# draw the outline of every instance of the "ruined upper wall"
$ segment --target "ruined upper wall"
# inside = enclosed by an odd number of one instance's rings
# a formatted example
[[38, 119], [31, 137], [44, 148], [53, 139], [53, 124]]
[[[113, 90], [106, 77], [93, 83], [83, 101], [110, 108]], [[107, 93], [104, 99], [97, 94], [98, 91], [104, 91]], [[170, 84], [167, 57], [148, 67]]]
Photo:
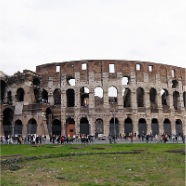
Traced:
[[[89, 76], [89, 73], [94, 73], [95, 81], [100, 81], [104, 79], [104, 74], [109, 73], [109, 77], [108, 78], [112, 79], [117, 78], [117, 74], [120, 73], [121, 76], [129, 76], [134, 73], [136, 77], [136, 81], [143, 82], [145, 81], [145, 76], [144, 74], [148, 75], [149, 80], [147, 81], [154, 83], [156, 79], [157, 74], [159, 74], [161, 83], [166, 83], [171, 77], [177, 79], [182, 80], [182, 84], [185, 85], [186, 83], [186, 69], [184, 68], [168, 65], [158, 63], [138, 61], [116, 60], [82, 60], [80, 61], [73, 61], [57, 63], [53, 63], [40, 65], [36, 67], [36, 73], [41, 76], [47, 81], [50, 76], [54, 81], [59, 82], [60, 74], [64, 74], [67, 77], [75, 77], [75, 73], [78, 72], [80, 73], [80, 80], [88, 80]], [[114, 72], [110, 73], [109, 72], [109, 65], [114, 64]]]

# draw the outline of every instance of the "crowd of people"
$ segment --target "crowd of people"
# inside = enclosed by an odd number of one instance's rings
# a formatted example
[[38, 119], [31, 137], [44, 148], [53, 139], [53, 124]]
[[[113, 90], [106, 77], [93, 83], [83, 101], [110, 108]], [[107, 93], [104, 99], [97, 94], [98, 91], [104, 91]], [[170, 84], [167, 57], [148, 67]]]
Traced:
[[[89, 135], [81, 134], [71, 136], [57, 135], [51, 135], [49, 139], [48, 140], [46, 136], [42, 136], [34, 134], [32, 135], [27, 135], [26, 137], [22, 137], [22, 135], [14, 136], [8, 135], [5, 137], [0, 137], [0, 143], [3, 144], [43, 144], [47, 143], [60, 144], [79, 143], [86, 144], [98, 141], [100, 141], [97, 137], [93, 135]], [[168, 143], [166, 142], [173, 143], [185, 143], [185, 137], [186, 136], [181, 133], [175, 134], [165, 134], [157, 135], [159, 134], [153, 135], [152, 133], [146, 134], [143, 131], [141, 134], [131, 133], [123, 133], [118, 136], [116, 135], [109, 135], [108, 137], [109, 143], [124, 142], [122, 143], [128, 142], [132, 142], [130, 143], [137, 142], [142, 142], [151, 143], [149, 142], [158, 143]]]

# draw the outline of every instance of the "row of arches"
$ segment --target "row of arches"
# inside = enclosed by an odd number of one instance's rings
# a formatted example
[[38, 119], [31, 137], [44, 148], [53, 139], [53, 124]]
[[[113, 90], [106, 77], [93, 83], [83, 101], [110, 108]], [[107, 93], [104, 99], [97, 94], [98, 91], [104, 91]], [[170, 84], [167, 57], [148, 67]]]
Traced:
[[[75, 123], [74, 119], [69, 117], [66, 120], [65, 128], [63, 130], [65, 130], [64, 134], [71, 136], [71, 137], [77, 133], [84, 134], [90, 134], [90, 128], [91, 126], [87, 118], [81, 118], [80, 120], [79, 127], [79, 131], [77, 132], [76, 130]], [[109, 135], [113, 135], [112, 136], [116, 135], [118, 137], [121, 132], [130, 133], [134, 133], [134, 124], [131, 118], [128, 118], [124, 120], [123, 126], [123, 130], [121, 131], [120, 132], [119, 120], [116, 118], [111, 118], [109, 125]], [[12, 127], [11, 122], [3, 123], [3, 127], [5, 136], [8, 135], [14, 134], [15, 135], [22, 135], [23, 124], [21, 120], [17, 119], [14, 124], [14, 127]], [[57, 119], [54, 119], [51, 124], [51, 133], [49, 134], [56, 135], [60, 135], [62, 134], [62, 128], [61, 121]], [[33, 118], [32, 118], [28, 121], [27, 128], [27, 135], [37, 134], [37, 121]], [[105, 132], [105, 128], [104, 123], [102, 119], [98, 118], [95, 122], [95, 134], [104, 134]], [[141, 118], [138, 122], [138, 131], [136, 131], [140, 134], [145, 133], [145, 135], [148, 131], [147, 130], [147, 124], [145, 119]], [[153, 135], [160, 134], [160, 132], [159, 128], [160, 128], [158, 120], [154, 117], [151, 121], [151, 130]], [[168, 134], [172, 134], [172, 127], [171, 123], [169, 119], [165, 119], [163, 122], [163, 133]], [[175, 132], [178, 133], [183, 133], [182, 121], [178, 118], [175, 122]]]
[[[173, 95], [172, 98], [170, 96], [170, 94], [167, 89], [161, 89], [161, 90], [159, 94], [155, 88], [151, 88], [149, 91], [149, 95], [150, 103], [151, 107], [156, 107], [158, 103], [158, 95], [160, 94], [161, 96], [161, 104], [164, 106], [170, 106], [170, 99], [172, 99], [173, 99], [173, 105], [176, 110], [180, 109], [181, 107], [181, 103], [182, 99], [180, 94], [181, 93], [176, 90], [173, 91]], [[39, 85], [40, 87], [40, 81], [38, 78], [34, 78], [33, 81], [33, 86], [35, 98], [35, 102], [37, 103], [42, 102], [48, 103], [48, 97], [52, 94], [45, 89], [44, 88], [41, 92]], [[96, 87], [94, 90], [95, 104], [96, 106], [103, 105], [104, 103], [104, 91], [102, 87]], [[89, 92], [90, 94], [89, 88], [85, 87], [81, 87], [83, 88], [80, 88], [80, 105], [83, 106], [88, 106], [89, 104]], [[131, 89], [129, 88], [123, 88], [122, 92], [123, 104], [124, 107], [131, 107], [132, 98], [131, 93]], [[145, 105], [145, 92], [143, 88], [139, 86], [136, 90], [136, 93], [137, 107], [144, 107]], [[69, 107], [74, 107], [75, 105], [75, 90], [72, 88], [70, 88], [66, 90], [66, 98], [67, 102], [66, 106]], [[114, 102], [117, 103], [118, 101], [118, 91], [116, 87], [112, 86], [108, 88], [108, 93], [109, 101], [110, 103]], [[61, 90], [58, 88], [52, 92], [54, 105], [60, 105], [61, 103]], [[24, 101], [25, 94], [25, 90], [21, 87], [17, 89], [15, 97], [17, 102], [21, 102]], [[6, 84], [5, 82], [1, 80], [1, 103], [5, 102], [5, 97]], [[12, 104], [13, 98], [12, 92], [9, 90], [7, 93], [7, 101], [6, 101], [8, 104]], [[184, 91], [182, 96], [183, 96], [183, 105], [186, 109], [186, 91]], [[173, 87], [177, 87], [178, 82], [175, 80], [173, 80]], [[124, 81], [126, 81], [125, 78]]]
[[[86, 87], [82, 87], [80, 90], [80, 102], [81, 106], [88, 106], [89, 104], [89, 89]], [[139, 87], [138, 87], [136, 91], [137, 107], [144, 107], [145, 105], [145, 92], [143, 88]], [[131, 94], [131, 90], [128, 88], [124, 88], [122, 93], [123, 99], [123, 106], [126, 107], [131, 107], [132, 98]], [[103, 95], [104, 97], [103, 89], [100, 87], [96, 87], [94, 91], [95, 101], [95, 105], [102, 105], [104, 104], [104, 100]], [[74, 107], [75, 105], [75, 93], [74, 89], [67, 89], [66, 92], [67, 107]], [[149, 92], [149, 96], [150, 102], [151, 107], [156, 107], [158, 103], [158, 94], [156, 89], [155, 88], [151, 88]], [[161, 104], [164, 106], [170, 106], [170, 95], [167, 89], [162, 89], [160, 93], [161, 97]], [[117, 103], [118, 99], [118, 95], [117, 90], [116, 88], [112, 86], [108, 90], [109, 103], [113, 103], [111, 102]], [[173, 105], [176, 110], [181, 108], [181, 101], [180, 94], [178, 91], [174, 91], [173, 94]], [[56, 89], [53, 94], [54, 100], [54, 104], [61, 104], [61, 93], [60, 89]], [[42, 95], [44, 102], [48, 102], [48, 94], [46, 90], [43, 90]], [[184, 107], [186, 107], [186, 91], [185, 93], [184, 91], [183, 96]]]

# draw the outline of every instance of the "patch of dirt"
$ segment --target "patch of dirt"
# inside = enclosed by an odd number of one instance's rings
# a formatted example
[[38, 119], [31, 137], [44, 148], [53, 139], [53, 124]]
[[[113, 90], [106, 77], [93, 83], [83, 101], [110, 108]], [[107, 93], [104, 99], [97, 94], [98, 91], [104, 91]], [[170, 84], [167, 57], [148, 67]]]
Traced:
[[179, 153], [185, 155], [186, 155], [186, 153], [185, 149], [176, 149], [174, 150], [167, 150], [167, 152], [172, 153]]
[[23, 155], [21, 154], [18, 154], [14, 155], [9, 155], [5, 156], [7, 155], [3, 156], [0, 156], [0, 159], [4, 159], [11, 158], [23, 157]]

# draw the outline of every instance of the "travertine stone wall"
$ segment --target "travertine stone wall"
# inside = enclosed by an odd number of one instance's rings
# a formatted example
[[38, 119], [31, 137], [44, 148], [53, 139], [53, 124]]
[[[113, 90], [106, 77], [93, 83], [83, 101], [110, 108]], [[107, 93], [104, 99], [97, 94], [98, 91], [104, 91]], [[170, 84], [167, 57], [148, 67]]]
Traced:
[[[49, 120], [47, 120], [46, 109], [49, 108], [52, 113], [52, 121], [59, 120], [61, 124], [61, 135], [67, 135], [67, 118], [73, 118], [75, 125], [75, 133], [80, 133], [81, 129], [81, 118], [87, 118], [89, 127], [89, 134], [96, 134], [96, 120], [101, 119], [103, 123], [103, 128], [104, 134], [109, 135], [111, 132], [110, 126], [113, 122], [113, 118], [117, 119], [119, 134], [126, 132], [125, 123], [126, 118], [130, 118], [132, 122], [132, 132], [136, 133], [140, 133], [139, 126], [140, 119], [144, 119], [146, 123], [146, 133], [152, 132], [152, 119], [158, 120], [159, 134], [165, 132], [164, 123], [167, 118], [171, 127], [171, 133], [177, 133], [176, 121], [181, 122], [182, 131], [185, 133], [186, 118], [186, 109], [184, 103], [186, 98], [184, 98], [186, 87], [186, 69], [179, 67], [155, 63], [149, 62], [118, 60], [84, 60], [80, 61], [72, 61], [46, 64], [37, 66], [35, 72], [26, 71], [12, 77], [1, 77], [2, 81], [6, 82], [5, 97], [4, 95], [5, 103], [1, 104], [1, 129], [3, 129], [3, 111], [11, 106], [6, 104], [7, 96], [7, 91], [11, 90], [13, 99], [12, 107], [13, 111], [17, 102], [16, 95], [17, 88], [23, 88], [24, 92], [24, 108], [21, 116], [13, 115], [12, 125], [13, 127], [16, 120], [21, 120], [23, 127], [22, 134], [27, 136], [27, 129], [28, 123], [31, 118], [35, 119], [37, 126], [37, 134], [42, 135], [49, 135], [47, 127]], [[46, 104], [41, 101], [36, 103], [33, 82], [33, 78], [37, 78], [40, 80], [39, 89], [41, 98], [43, 94], [42, 91], [46, 90], [48, 95]], [[101, 106], [95, 102], [95, 87], [101, 87], [103, 91], [103, 103]], [[108, 88], [115, 87], [117, 90], [117, 100], [114, 105], [109, 102]], [[128, 88], [130, 92], [131, 107], [124, 107], [124, 101], [123, 90]], [[83, 99], [80, 91], [83, 86], [89, 90], [88, 94], [88, 106], [82, 105]], [[139, 95], [137, 98], [137, 89], [142, 87], [144, 99], [142, 108], [138, 106]], [[153, 108], [150, 98], [150, 88], [154, 88], [156, 92], [156, 102]], [[167, 106], [162, 105], [162, 89], [168, 90]], [[60, 92], [61, 96], [61, 103], [57, 105], [55, 103], [54, 92], [57, 88]], [[174, 92], [178, 92], [177, 104], [178, 108], [174, 108]], [[72, 96], [68, 99], [67, 90], [70, 89], [74, 92], [74, 97]], [[128, 77], [128, 84], [122, 84], [122, 78]], [[68, 107], [68, 100], [74, 101], [74, 106]], [[75, 85], [69, 84], [68, 79], [74, 79]], [[38, 105], [30, 109], [26, 109], [30, 105]], [[111, 63], [115, 67], [109, 71]], [[173, 80], [178, 84], [173, 88]], [[4, 135], [3, 130], [1, 130], [1, 135]], [[38, 109], [32, 109], [36, 107]]]

